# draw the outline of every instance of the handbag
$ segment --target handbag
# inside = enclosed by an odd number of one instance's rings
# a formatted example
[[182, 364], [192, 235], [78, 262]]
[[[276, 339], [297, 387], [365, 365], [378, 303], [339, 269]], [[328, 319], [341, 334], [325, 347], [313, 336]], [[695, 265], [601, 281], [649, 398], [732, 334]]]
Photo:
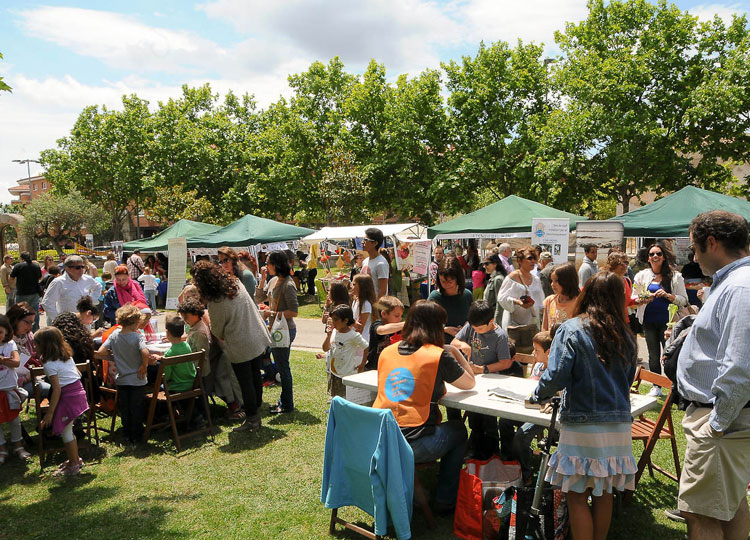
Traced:
[[480, 460], [468, 459], [460, 474], [459, 485], [454, 520], [454, 535], [467, 540], [484, 540], [484, 523], [485, 515], [496, 515], [496, 510], [492, 502], [496, 497], [512, 486], [519, 486], [521, 479], [521, 471], [520, 464], [516, 461], [502, 461], [498, 456], [494, 456], [488, 460]]

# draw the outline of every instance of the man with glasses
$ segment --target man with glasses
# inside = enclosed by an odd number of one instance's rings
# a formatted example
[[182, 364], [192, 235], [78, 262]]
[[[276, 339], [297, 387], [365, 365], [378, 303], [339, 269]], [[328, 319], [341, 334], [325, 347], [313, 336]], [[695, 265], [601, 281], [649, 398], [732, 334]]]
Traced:
[[592, 244], [583, 245], [585, 256], [582, 263], [578, 271], [580, 287], [583, 287], [590, 277], [596, 274], [599, 270], [597, 261], [598, 249], [596, 245]]
[[365, 237], [362, 243], [363, 250], [367, 252], [368, 256], [363, 262], [361, 273], [365, 275], [370, 275], [373, 280], [376, 294], [376, 300], [388, 294], [388, 284], [390, 273], [390, 266], [385, 258], [379, 254], [379, 249], [383, 245], [384, 237], [382, 231], [376, 228], [369, 228], [365, 230]]
[[73, 254], [65, 259], [65, 273], [60, 277], [53, 280], [47, 288], [41, 303], [47, 315], [47, 321], [49, 325], [59, 314], [65, 312], [76, 312], [76, 305], [82, 296], [90, 296], [96, 305], [101, 295], [101, 285], [92, 277], [86, 273], [86, 267], [82, 258]]
[[747, 221], [740, 215], [718, 210], [700, 214], [691, 221], [690, 236], [695, 257], [705, 275], [714, 276], [709, 297], [698, 314], [682, 346], [677, 366], [677, 380], [681, 395], [690, 402], [682, 422], [687, 442], [678, 498], [678, 507], [688, 526], [688, 537], [692, 539], [746, 539], [750, 530], [750, 512], [745, 498], [750, 476], [750, 342], [747, 337], [750, 326], [750, 258], [748, 248], [750, 233]]

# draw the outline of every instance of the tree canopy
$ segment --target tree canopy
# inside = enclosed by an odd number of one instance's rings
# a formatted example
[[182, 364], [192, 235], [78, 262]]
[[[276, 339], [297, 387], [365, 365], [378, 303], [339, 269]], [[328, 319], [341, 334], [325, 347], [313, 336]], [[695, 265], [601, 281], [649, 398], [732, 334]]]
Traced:
[[[251, 94], [218, 96], [209, 86], [183, 87], [181, 96], [153, 105], [133, 95], [124, 97], [120, 111], [90, 106], [83, 110], [69, 135], [42, 153], [42, 161], [58, 194], [76, 190], [88, 200], [104, 207], [116, 232], [135, 201], [153, 217], [173, 221], [185, 217], [224, 224], [248, 213], [275, 219], [292, 219], [308, 224], [352, 224], [380, 216], [434, 223], [441, 213], [467, 212], [512, 193], [569, 211], [601, 217], [620, 202], [627, 211], [630, 199], [647, 191], [663, 193], [691, 184], [726, 191], [734, 164], [750, 159], [750, 35], [745, 17], [704, 22], [662, 0], [653, 5], [645, 0], [590, 0], [587, 19], [566, 25], [555, 37], [561, 55], [546, 59], [542, 43], [482, 43], [475, 54], [414, 75], [388, 74], [384, 65], [372, 60], [363, 74], [349, 73], [339, 58], [312, 63], [306, 71], [288, 76], [291, 94], [260, 110]], [[750, 196], [750, 189], [743, 183], [733, 189]]]

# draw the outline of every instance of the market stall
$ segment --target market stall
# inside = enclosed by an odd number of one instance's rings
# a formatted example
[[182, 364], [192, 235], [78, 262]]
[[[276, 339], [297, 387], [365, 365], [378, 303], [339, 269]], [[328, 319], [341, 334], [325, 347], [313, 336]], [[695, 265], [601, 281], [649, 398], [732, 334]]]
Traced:
[[151, 237], [124, 243], [122, 248], [126, 251], [131, 251], [138, 249], [144, 252], [161, 252], [166, 253], [168, 249], [168, 240], [171, 238], [190, 238], [220, 230], [221, 226], [182, 219], [172, 225], [163, 231]]
[[[275, 244], [299, 240], [301, 238], [314, 232], [314, 230], [255, 216], [248, 214], [227, 226], [203, 235], [188, 238], [187, 245], [192, 254], [213, 254], [220, 246], [228, 246], [236, 248], [248, 248], [262, 244]], [[271, 246], [276, 248], [281, 246]]]

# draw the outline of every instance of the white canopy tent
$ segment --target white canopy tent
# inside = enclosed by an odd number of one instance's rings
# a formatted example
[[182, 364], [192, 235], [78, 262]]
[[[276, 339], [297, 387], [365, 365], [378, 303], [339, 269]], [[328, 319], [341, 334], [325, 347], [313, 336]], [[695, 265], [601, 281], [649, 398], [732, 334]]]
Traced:
[[381, 230], [385, 237], [395, 237], [402, 241], [427, 240], [427, 228], [417, 223], [406, 223], [404, 224], [366, 225], [356, 226], [334, 227], [325, 227], [301, 239], [301, 241], [308, 244], [312, 244], [324, 241], [342, 241], [366, 237], [365, 230], [372, 227]]

